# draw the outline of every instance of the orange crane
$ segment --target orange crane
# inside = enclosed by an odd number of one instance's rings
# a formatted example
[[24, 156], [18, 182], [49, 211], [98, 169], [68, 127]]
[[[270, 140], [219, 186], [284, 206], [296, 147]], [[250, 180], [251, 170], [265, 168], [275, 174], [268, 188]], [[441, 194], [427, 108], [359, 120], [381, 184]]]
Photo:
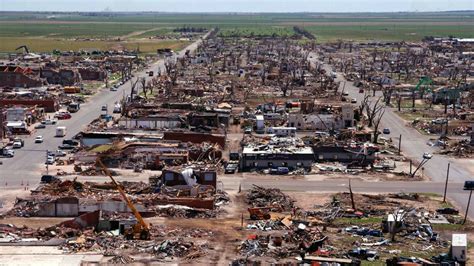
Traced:
[[99, 165], [109, 177], [112, 181], [116, 188], [120, 193], [123, 199], [134, 215], [137, 219], [138, 223], [132, 226], [132, 227], [125, 231], [125, 235], [127, 239], [135, 239], [137, 238], [143, 240], [150, 240], [150, 234], [149, 225], [145, 222], [143, 218], [130, 200], [127, 196], [125, 192], [116, 180], [112, 176], [110, 172], [107, 167], [103, 164], [99, 157], [96, 161]]

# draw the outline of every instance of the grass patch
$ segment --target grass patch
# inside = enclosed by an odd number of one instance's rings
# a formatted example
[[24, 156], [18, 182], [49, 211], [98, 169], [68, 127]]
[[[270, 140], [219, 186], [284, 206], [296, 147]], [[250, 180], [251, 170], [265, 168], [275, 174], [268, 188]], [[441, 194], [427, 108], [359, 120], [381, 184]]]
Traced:
[[344, 218], [338, 218], [334, 220], [333, 224], [336, 225], [356, 225], [375, 224], [379, 224], [382, 222], [383, 218], [381, 217], [376, 217], [356, 218], [346, 218], [342, 217]]
[[420, 194], [418, 195], [425, 196], [431, 198], [438, 198], [442, 197], [442, 195], [437, 193], [429, 192], [422, 192], [417, 194]]
[[440, 230], [457, 231], [463, 231], [465, 227], [465, 225], [459, 224], [432, 224], [433, 231], [434, 230]]
[[105, 152], [111, 149], [112, 147], [112, 145], [107, 144], [101, 145], [96, 147], [89, 151], [97, 153]]

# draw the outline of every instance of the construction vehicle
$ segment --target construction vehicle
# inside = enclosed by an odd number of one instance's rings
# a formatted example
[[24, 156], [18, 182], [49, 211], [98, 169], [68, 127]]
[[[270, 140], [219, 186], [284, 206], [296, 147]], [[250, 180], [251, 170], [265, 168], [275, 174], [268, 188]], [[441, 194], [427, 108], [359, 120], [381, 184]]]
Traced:
[[130, 227], [131, 228], [126, 228], [124, 234], [126, 239], [130, 239], [150, 240], [150, 234], [149, 225], [146, 223], [141, 215], [127, 196], [121, 185], [113, 178], [110, 172], [107, 167], [103, 164], [99, 157], [97, 160], [97, 164], [102, 168], [105, 173], [111, 180], [114, 185], [121, 195], [124, 201], [127, 205], [134, 215], [138, 222]]
[[27, 55], [28, 54], [30, 53], [28, 47], [25, 45], [21, 45], [23, 46], [20, 46], [15, 49], [16, 51], [22, 49], [24, 49], [24, 51]]
[[273, 208], [269, 207], [251, 207], [253, 208], [248, 208], [248, 211], [250, 215], [250, 219], [253, 220], [267, 220], [271, 218], [270, 211]]

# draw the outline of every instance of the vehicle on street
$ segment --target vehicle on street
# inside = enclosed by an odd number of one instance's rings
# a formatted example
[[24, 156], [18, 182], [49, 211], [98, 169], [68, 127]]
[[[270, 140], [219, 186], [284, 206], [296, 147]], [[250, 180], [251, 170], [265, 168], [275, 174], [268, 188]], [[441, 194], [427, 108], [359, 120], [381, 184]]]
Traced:
[[151, 77], [155, 74], [154, 73], [153, 71], [149, 71], [148, 75]]
[[57, 112], [54, 117], [58, 119], [59, 120], [63, 120], [70, 119], [72, 117], [70, 113], [68, 112], [64, 112], [64, 111], [62, 112]]
[[107, 103], [106, 105], [102, 105], [101, 110], [102, 111], [107, 111], [108, 109]]
[[67, 130], [66, 132], [66, 128], [65, 126], [61, 126], [56, 128], [56, 132], [55, 136], [58, 137], [62, 137], [66, 136]]
[[20, 142], [21, 143], [21, 147], [25, 146], [24, 145], [24, 140], [20, 138], [17, 137], [13, 139], [13, 142]]
[[41, 129], [46, 128], [46, 125], [41, 123], [34, 126], [36, 127], [33, 128], [37, 129]]
[[48, 156], [46, 160], [45, 164], [50, 165], [54, 164], [55, 160], [54, 156]]
[[351, 103], [357, 103], [357, 99], [356, 98], [352, 98], [351, 101]]
[[274, 168], [270, 169], [270, 173], [272, 174], [279, 175], [285, 175], [289, 173], [289, 168], [287, 167], [277, 167], [279, 168]]
[[64, 139], [62, 142], [62, 144], [65, 144], [73, 146], [79, 146], [79, 141], [71, 139]]
[[72, 103], [70, 103], [67, 108], [67, 111], [71, 113], [74, 113], [80, 110], [80, 103], [74, 102]]
[[388, 128], [384, 128], [383, 130], [383, 134], [390, 134], [390, 129]]
[[22, 143], [20, 141], [16, 140], [17, 141], [14, 141], [12, 146], [14, 149], [18, 149], [22, 147]]
[[53, 119], [54, 120], [48, 119], [41, 121], [42, 124], [47, 125], [55, 125], [57, 122], [57, 120]]
[[1, 156], [10, 158], [14, 157], [15, 152], [13, 152], [15, 151], [9, 148], [2, 148], [1, 151]]
[[347, 92], [343, 92], [342, 95], [345, 96], [349, 96], [349, 93]]
[[121, 113], [121, 104], [117, 102], [116, 102], [114, 106], [113, 113]]
[[115, 87], [112, 87], [111, 86], [110, 91], [116, 91], [119, 90]]
[[71, 150], [75, 148], [75, 146], [67, 144], [61, 144], [63, 145], [59, 145], [58, 148], [64, 150]]
[[432, 154], [428, 152], [424, 152], [423, 154], [423, 158], [426, 159], [430, 159], [434, 156]]
[[364, 93], [364, 89], [359, 89], [359, 93]]
[[35, 139], [35, 143], [43, 143], [43, 137], [41, 136], [37, 136]]
[[48, 156], [61, 157], [63, 157], [67, 155], [67, 153], [61, 150], [58, 150], [54, 151], [48, 151]]
[[251, 134], [252, 132], [252, 128], [251, 127], [247, 127], [246, 129], [245, 127], [244, 133], [247, 134]]

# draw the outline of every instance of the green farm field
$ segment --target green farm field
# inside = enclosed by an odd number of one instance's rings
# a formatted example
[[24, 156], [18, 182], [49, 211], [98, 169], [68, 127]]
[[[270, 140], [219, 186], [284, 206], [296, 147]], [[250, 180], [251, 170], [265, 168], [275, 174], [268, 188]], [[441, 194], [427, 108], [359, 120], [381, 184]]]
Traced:
[[142, 52], [153, 52], [158, 48], [169, 47], [175, 49], [185, 46], [186, 42], [175, 40], [154, 40], [149, 37], [162, 36], [180, 36], [172, 31], [176, 27], [188, 26], [208, 28], [219, 27], [221, 36], [255, 36], [259, 37], [282, 36], [290, 37], [294, 35], [293, 26], [298, 26], [307, 30], [315, 35], [318, 42], [328, 42], [339, 40], [419, 41], [426, 36], [451, 36], [463, 38], [474, 38], [474, 11], [460, 11], [459, 12], [419, 13], [290, 13], [239, 14], [235, 13], [220, 13], [184, 14], [162, 13], [108, 13], [102, 12], [86, 13], [34, 12], [0, 12], [0, 52], [13, 52], [16, 47], [26, 44], [34, 51], [93, 49], [105, 49], [120, 46], [129, 48], [139, 45]]

